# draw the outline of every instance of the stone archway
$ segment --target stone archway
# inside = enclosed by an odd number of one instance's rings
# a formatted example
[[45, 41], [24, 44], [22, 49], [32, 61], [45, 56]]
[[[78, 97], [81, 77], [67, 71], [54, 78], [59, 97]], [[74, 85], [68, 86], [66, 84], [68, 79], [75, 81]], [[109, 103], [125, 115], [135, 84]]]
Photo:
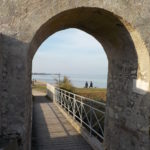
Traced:
[[0, 24], [0, 53], [1, 57], [0, 64], [1, 68], [0, 77], [1, 82], [0, 93], [1, 98], [0, 103], [1, 107], [0, 112], [0, 136], [11, 138], [17, 137], [20, 149], [30, 149], [31, 115], [31, 92], [30, 88], [31, 74], [31, 68], [32, 58], [37, 49], [44, 39], [57, 31], [71, 27], [75, 27], [85, 31], [92, 35], [103, 45], [109, 60], [109, 70], [107, 104], [107, 110], [105, 126], [105, 145], [108, 150], [122, 150], [126, 149], [141, 150], [149, 150], [149, 137], [148, 130], [150, 111], [150, 97], [149, 93], [150, 89], [149, 85], [150, 83], [150, 36], [149, 38], [150, 25], [149, 21], [150, 17], [149, 11], [150, 7], [150, 2], [149, 0], [134, 2], [136, 1], [128, 1], [121, 0], [116, 2], [105, 0], [100, 1], [96, 0], [90, 0], [86, 1], [82, 0], [78, 1], [63, 0], [59, 1], [49, 0], [40, 1], [34, 0], [33, 1], [26, 0], [22, 1], [2, 1], [0, 8], [0, 18], [2, 22]]
[[[137, 105], [141, 100], [143, 96], [149, 89], [149, 69], [144, 65], [149, 63], [149, 59], [147, 56], [148, 53], [146, 48], [137, 32], [128, 24], [120, 18], [112, 13], [102, 9], [96, 8], [88, 8], [78, 8], [69, 10], [62, 12], [55, 16], [50, 19], [39, 28], [32, 40], [28, 53], [30, 60], [31, 64], [31, 60], [39, 46], [47, 37], [58, 31], [72, 27], [80, 29], [94, 36], [103, 46], [107, 55], [109, 63], [108, 78], [107, 107], [105, 125], [105, 147], [108, 149], [119, 150], [125, 147], [129, 147], [132, 149], [138, 149], [141, 145], [138, 141], [144, 137], [148, 139], [148, 130], [142, 133], [141, 131], [137, 132], [142, 127], [144, 127], [147, 122], [140, 113], [138, 109], [139, 105]], [[139, 124], [140, 128], [137, 126], [134, 124]], [[146, 143], [141, 146], [147, 146]], [[126, 141], [122, 142], [125, 137]], [[143, 56], [145, 59], [143, 62]], [[140, 122], [142, 118], [143, 122]]]

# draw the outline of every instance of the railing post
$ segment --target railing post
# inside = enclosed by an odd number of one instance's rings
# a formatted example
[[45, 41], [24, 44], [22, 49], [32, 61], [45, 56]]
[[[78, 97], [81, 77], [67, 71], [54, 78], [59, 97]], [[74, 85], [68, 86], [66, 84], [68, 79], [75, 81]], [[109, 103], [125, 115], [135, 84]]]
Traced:
[[57, 102], [57, 92], [56, 88], [54, 88], [53, 99], [56, 104]]
[[75, 119], [75, 102], [76, 104], [75, 94], [73, 94], [73, 119]]
[[93, 114], [92, 116], [93, 111], [92, 108], [92, 103], [90, 101], [90, 136], [92, 136], [92, 123], [93, 117], [92, 119]]
[[62, 106], [62, 91], [60, 89], [60, 93], [61, 101], [61, 108]]
[[69, 104], [70, 98], [70, 94], [68, 94], [67, 105], [68, 113], [69, 115]]
[[82, 115], [83, 109], [83, 99], [81, 97], [81, 116], [80, 114], [81, 125], [82, 127], [83, 119]]
[[65, 103], [66, 99], [65, 91], [63, 91], [63, 99], [64, 97], [63, 102], [64, 110], [65, 108], [66, 101]]
[[66, 109], [67, 107], [67, 95], [66, 97], [67, 93], [65, 90], [65, 102], [64, 100], [65, 104]]

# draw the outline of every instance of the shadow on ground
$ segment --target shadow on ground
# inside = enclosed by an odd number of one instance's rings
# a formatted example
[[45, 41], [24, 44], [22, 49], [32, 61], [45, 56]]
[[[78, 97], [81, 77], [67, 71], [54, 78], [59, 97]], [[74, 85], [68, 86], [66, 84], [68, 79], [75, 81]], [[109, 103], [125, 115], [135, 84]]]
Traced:
[[79, 133], [76, 132], [76, 131], [69, 123], [57, 108], [53, 102], [44, 96], [34, 96], [33, 101], [33, 118], [32, 137], [32, 150], [92, 150], [92, 148], [86, 142]]

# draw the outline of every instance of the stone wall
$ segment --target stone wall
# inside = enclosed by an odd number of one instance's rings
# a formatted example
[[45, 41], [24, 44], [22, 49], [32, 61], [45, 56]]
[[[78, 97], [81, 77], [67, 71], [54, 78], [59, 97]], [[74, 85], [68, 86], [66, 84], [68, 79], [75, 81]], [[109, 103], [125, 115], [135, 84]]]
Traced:
[[5, 139], [5, 140], [0, 138], [0, 150], [18, 150], [18, 144], [17, 139], [13, 139], [9, 140], [10, 139]]
[[30, 150], [31, 120], [31, 108], [32, 104], [31, 95], [31, 79], [32, 59], [37, 50], [40, 45], [47, 37], [60, 30], [72, 27], [80, 29], [94, 36], [103, 46], [107, 54], [109, 63], [107, 105], [105, 127], [105, 145], [107, 150], [150, 150], [150, 144], [149, 130], [150, 104], [150, 33], [150, 0], [90, 0], [30, 0], [12, 1], [6, 0], [1, 2], [0, 9], [0, 84], [0, 136], [4, 138], [17, 138], [21, 150]]

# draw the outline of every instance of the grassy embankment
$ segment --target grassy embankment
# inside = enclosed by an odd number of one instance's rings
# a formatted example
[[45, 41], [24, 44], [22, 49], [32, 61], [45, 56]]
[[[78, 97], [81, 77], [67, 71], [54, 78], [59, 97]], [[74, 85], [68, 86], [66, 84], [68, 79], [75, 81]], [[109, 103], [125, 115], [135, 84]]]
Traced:
[[37, 81], [36, 83], [35, 81], [33, 85], [32, 83], [32, 90], [36, 90], [37, 91], [46, 93], [46, 83]]
[[[74, 88], [74, 93], [75, 93], [82, 96], [92, 99], [97, 100], [106, 101], [106, 91], [107, 93], [106, 89], [102, 88]], [[37, 82], [33, 85], [32, 84], [32, 89], [34, 89], [38, 91], [45, 92], [46, 92], [46, 85], [45, 83]]]
[[107, 90], [103, 88], [75, 88], [75, 93], [77, 94], [91, 99], [98, 100], [106, 101], [106, 94]]

